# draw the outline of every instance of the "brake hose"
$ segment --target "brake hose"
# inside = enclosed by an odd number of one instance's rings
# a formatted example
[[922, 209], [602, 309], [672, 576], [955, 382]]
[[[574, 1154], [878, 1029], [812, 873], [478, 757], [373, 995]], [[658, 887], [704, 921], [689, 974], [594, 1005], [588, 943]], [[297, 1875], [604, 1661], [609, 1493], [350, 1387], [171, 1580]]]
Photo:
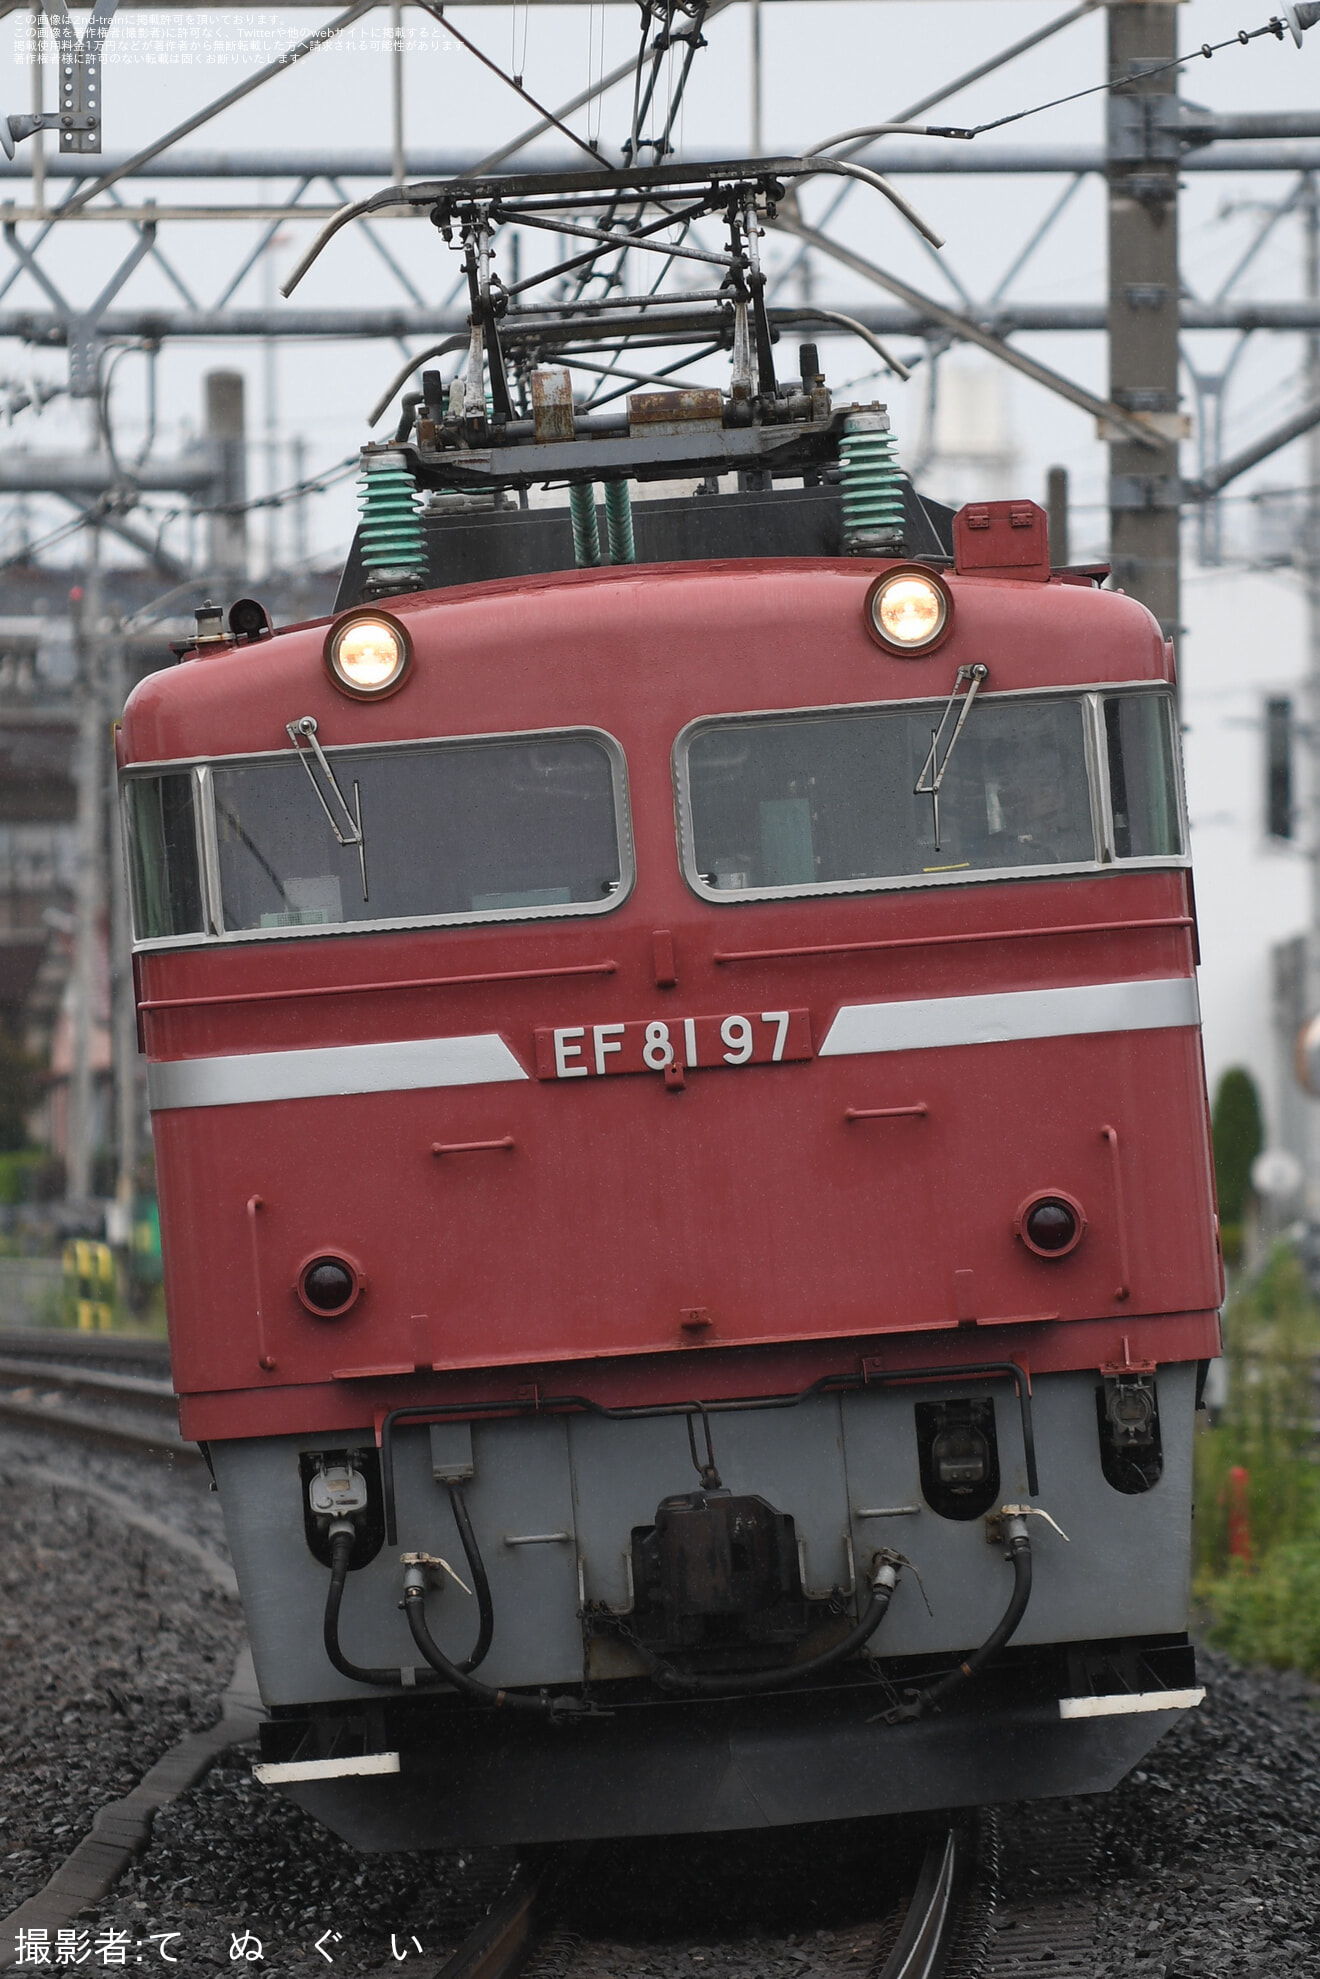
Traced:
[[871, 1592], [864, 1611], [851, 1631], [827, 1650], [807, 1660], [760, 1671], [720, 1676], [685, 1673], [630, 1637], [630, 1645], [638, 1650], [655, 1680], [666, 1689], [697, 1695], [737, 1695], [773, 1690], [836, 1665], [865, 1644], [884, 1617], [897, 1583], [900, 1563], [894, 1555], [880, 1554], [870, 1582]]
[[465, 1496], [459, 1483], [450, 1480], [448, 1487], [451, 1509], [466, 1559], [471, 1573], [479, 1611], [479, 1629], [476, 1643], [470, 1655], [457, 1667], [465, 1673], [479, 1666], [487, 1654], [491, 1645], [494, 1624], [493, 1605], [489, 1581], [466, 1504]]
[[948, 1695], [974, 1674], [1010, 1640], [1025, 1615], [1032, 1588], [1032, 1555], [1025, 1519], [1021, 1516], [1011, 1516], [1005, 1521], [1008, 1540], [1008, 1556], [1013, 1566], [1014, 1584], [1008, 1604], [997, 1626], [980, 1646], [930, 1688], [908, 1699], [893, 1715], [904, 1720], [916, 1718], [943, 1702]]
[[[339, 1642], [339, 1613], [356, 1536], [354, 1528], [345, 1521], [337, 1521], [330, 1531], [331, 1573], [324, 1617], [323, 1637], [327, 1658], [340, 1674], [356, 1682], [379, 1686], [399, 1687], [404, 1681], [401, 1668], [376, 1668], [355, 1665], [344, 1655]], [[417, 1673], [416, 1681], [428, 1686], [435, 1681], [429, 1672]]]
[[467, 1666], [451, 1662], [434, 1641], [425, 1618], [425, 1568], [419, 1564], [407, 1564], [405, 1575], [404, 1610], [418, 1650], [436, 1674], [463, 1695], [484, 1706], [532, 1713], [555, 1720], [578, 1715], [597, 1715], [593, 1708], [575, 1697], [536, 1695], [498, 1689], [483, 1683], [468, 1674]]
[[[323, 1631], [326, 1654], [336, 1671], [356, 1682], [397, 1687], [404, 1681], [400, 1670], [357, 1666], [344, 1655], [339, 1640], [339, 1614], [356, 1536], [354, 1528], [344, 1521], [331, 1528], [331, 1576], [325, 1610]], [[489, 1581], [460, 1484], [450, 1482], [449, 1491], [452, 1512], [473, 1581], [479, 1612], [478, 1637], [470, 1655], [455, 1667], [462, 1674], [480, 1665], [491, 1647], [494, 1626], [493, 1605]], [[430, 1672], [418, 1672], [413, 1682], [429, 1687], [437, 1680]]]

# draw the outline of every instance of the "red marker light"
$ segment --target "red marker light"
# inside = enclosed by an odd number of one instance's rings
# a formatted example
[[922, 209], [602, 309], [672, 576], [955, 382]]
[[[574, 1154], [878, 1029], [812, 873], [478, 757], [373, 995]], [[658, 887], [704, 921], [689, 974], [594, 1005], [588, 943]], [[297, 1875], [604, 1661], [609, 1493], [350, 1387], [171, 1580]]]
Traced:
[[319, 1255], [305, 1264], [299, 1275], [297, 1287], [299, 1297], [306, 1308], [319, 1318], [336, 1318], [348, 1310], [358, 1298], [362, 1285], [362, 1276], [348, 1260], [332, 1255]]
[[1061, 1191], [1029, 1198], [1018, 1211], [1015, 1223], [1016, 1232], [1028, 1249], [1041, 1257], [1055, 1259], [1066, 1255], [1077, 1246], [1086, 1227], [1086, 1219], [1080, 1203]]

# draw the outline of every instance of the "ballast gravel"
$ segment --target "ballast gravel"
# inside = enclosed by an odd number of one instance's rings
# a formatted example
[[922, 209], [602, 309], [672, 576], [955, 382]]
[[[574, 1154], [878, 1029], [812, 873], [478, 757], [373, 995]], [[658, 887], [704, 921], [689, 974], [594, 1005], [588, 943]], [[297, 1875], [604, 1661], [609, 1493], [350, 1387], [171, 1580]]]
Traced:
[[1320, 1970], [1320, 1688], [1292, 1674], [1244, 1669], [1204, 1649], [1198, 1656], [1207, 1701], [1184, 1718], [1117, 1789], [1096, 1805], [1102, 1932], [1096, 1979], [1288, 1979], [1315, 1979]]
[[[0, 1579], [0, 1917], [40, 1890], [90, 1826], [97, 1809], [135, 1787], [147, 1767], [189, 1729], [211, 1723], [243, 1637], [240, 1606], [197, 1566], [121, 1520], [102, 1500], [34, 1477], [34, 1467], [76, 1469], [47, 1439], [0, 1433], [0, 1492], [4, 1526]], [[97, 1481], [127, 1490], [127, 1482], [103, 1471]]]
[[[217, 1506], [199, 1475], [114, 1457], [53, 1450], [46, 1439], [0, 1430], [0, 1480], [7, 1526], [0, 1571], [0, 1917], [37, 1892], [86, 1832], [97, 1809], [133, 1787], [151, 1762], [187, 1730], [213, 1722], [242, 1637], [240, 1611], [198, 1564], [121, 1522], [103, 1500], [34, 1480], [34, 1464], [79, 1473], [223, 1552]], [[1296, 1678], [1244, 1669], [1204, 1652], [1208, 1696], [1112, 1795], [1071, 1804], [1094, 1838], [1099, 1892], [1093, 1979], [1312, 1979], [1320, 1969], [1320, 1691]], [[346, 1979], [433, 1979], [444, 1958], [505, 1888], [516, 1860], [511, 1850], [359, 1857], [251, 1775], [252, 1748], [229, 1751], [196, 1788], [159, 1813], [147, 1852], [77, 1924], [82, 1970], [237, 1972], [295, 1979], [330, 1971]], [[682, 1862], [701, 1853], [688, 1844], [669, 1859], [652, 1844], [614, 1845], [591, 1863], [592, 1906], [569, 1905], [528, 1979], [778, 1979], [778, 1975], [866, 1975], [883, 1947], [865, 1903], [833, 1899], [829, 1869], [840, 1862], [842, 1833], [817, 1831], [809, 1837], [705, 1838], [711, 1859], [737, 1868], [723, 1887]], [[1066, 1967], [1038, 1942], [1021, 1968], [1009, 1956], [1011, 1930], [1000, 1935], [993, 1969], [1061, 1977]]]

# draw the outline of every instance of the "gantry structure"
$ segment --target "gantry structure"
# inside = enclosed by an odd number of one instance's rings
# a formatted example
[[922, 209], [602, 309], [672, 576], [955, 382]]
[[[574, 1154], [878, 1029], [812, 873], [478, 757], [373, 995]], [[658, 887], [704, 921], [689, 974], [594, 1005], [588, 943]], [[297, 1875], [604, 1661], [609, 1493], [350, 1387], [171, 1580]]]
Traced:
[[[1230, 481], [1320, 420], [1319, 393], [1226, 460], [1220, 449], [1224, 393], [1246, 339], [1274, 330], [1320, 337], [1320, 298], [1240, 299], [1238, 285], [1280, 220], [1313, 207], [1320, 168], [1320, 111], [1221, 116], [1185, 104], [1179, 85], [1194, 48], [1178, 61], [1178, 7], [1161, 0], [1082, 0], [966, 71], [952, 73], [881, 123], [812, 145], [811, 171], [846, 169], [821, 215], [808, 220], [794, 174], [768, 225], [797, 244], [767, 283], [767, 301], [786, 305], [810, 268], [812, 295], [826, 295], [827, 270], [844, 269], [868, 299], [815, 304], [818, 334], [859, 328], [875, 339], [917, 338], [929, 353], [966, 343], [1095, 417], [1111, 451], [1109, 507], [1115, 579], [1146, 600], [1172, 635], [1178, 627], [1178, 515], [1189, 502], [1209, 510]], [[115, 69], [103, 58], [117, 21], [158, 8], [158, 0], [104, 0], [71, 12], [64, 0], [0, 0], [0, 16], [30, 11], [33, 52], [31, 108], [0, 121], [3, 235], [12, 266], [0, 282], [0, 339], [68, 354], [68, 392], [94, 402], [104, 386], [107, 352], [134, 343], [153, 351], [172, 340], [396, 340], [405, 350], [467, 337], [472, 309], [461, 279], [445, 302], [429, 301], [391, 246], [382, 206], [354, 212], [398, 298], [317, 308], [292, 299], [252, 309], [235, 298], [283, 223], [330, 221], [386, 186], [598, 167], [602, 172], [673, 159], [681, 98], [711, 22], [732, 5], [752, 7], [752, 151], [759, 148], [759, 0], [641, 0], [635, 52], [562, 103], [546, 104], [491, 53], [482, 13], [497, 0], [465, 0], [459, 21], [429, 0], [407, 0], [506, 87], [515, 128], [481, 158], [409, 148], [404, 129], [405, 0], [359, 0], [307, 31], [306, 0], [281, 0], [288, 46], [208, 104], [152, 132], [129, 154], [103, 153], [100, 136]], [[893, 190], [945, 173], [1057, 179], [1058, 195], [987, 296], [969, 293], [947, 248], [940, 255], [956, 298], [945, 301], [849, 245], [844, 207], [870, 172]], [[391, 125], [375, 152], [273, 145], [258, 151], [204, 149], [208, 125], [372, 14], [388, 18], [394, 51]], [[1083, 80], [1106, 95], [1103, 145], [1041, 146], [929, 120], [966, 90], [1100, 10], [1107, 16], [1107, 73]], [[59, 493], [145, 550], [151, 537], [131, 524], [133, 494], [171, 489], [196, 508], [236, 511], [246, 499], [222, 416], [210, 447], [176, 460], [0, 458], [0, 491]], [[1282, 173], [1283, 194], [1262, 217], [1252, 246], [1214, 296], [1191, 295], [1178, 271], [1178, 187], [1193, 174]], [[1108, 183], [1108, 293], [1086, 302], [1016, 301], [1014, 286], [1066, 224], [1076, 188], [1093, 175]], [[599, 214], [620, 245], [562, 273], [551, 293], [590, 308], [644, 258], [604, 192]], [[186, 226], [248, 222], [251, 238], [206, 295], [182, 276], [170, 236]], [[1014, 339], [1033, 331], [1105, 332], [1109, 345], [1108, 390], [1097, 391], [1026, 353]], [[111, 275], [82, 289], [50, 268], [52, 242], [87, 225], [122, 233], [125, 252]], [[701, 227], [670, 229], [657, 289], [690, 287]], [[1304, 2], [1248, 24], [1249, 33], [1299, 43], [1317, 10]], [[588, 139], [579, 118], [612, 91], [622, 110], [610, 134]], [[1188, 429], [1181, 378], [1197, 399], [1197, 472], [1181, 473], [1179, 446]], [[1226, 364], [1197, 361], [1198, 336], [1228, 330], [1239, 342]], [[145, 262], [165, 276], [176, 303], [134, 301]], [[1301, 69], [1280, 65], [1280, 88], [1304, 97], [1318, 47]], [[171, 0], [170, 13], [223, 14], [230, 0]]]

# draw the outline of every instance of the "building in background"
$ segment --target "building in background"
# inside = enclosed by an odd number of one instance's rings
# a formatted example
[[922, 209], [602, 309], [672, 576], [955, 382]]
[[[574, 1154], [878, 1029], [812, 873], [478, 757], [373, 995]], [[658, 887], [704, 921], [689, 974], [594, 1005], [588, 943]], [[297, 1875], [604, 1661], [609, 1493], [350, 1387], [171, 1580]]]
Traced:
[[968, 502], [1004, 499], [1021, 494], [1019, 453], [1015, 443], [1012, 419], [1012, 381], [1009, 374], [991, 361], [964, 354], [950, 354], [936, 361], [933, 420], [928, 412], [920, 472], [921, 486], [954, 508]]

